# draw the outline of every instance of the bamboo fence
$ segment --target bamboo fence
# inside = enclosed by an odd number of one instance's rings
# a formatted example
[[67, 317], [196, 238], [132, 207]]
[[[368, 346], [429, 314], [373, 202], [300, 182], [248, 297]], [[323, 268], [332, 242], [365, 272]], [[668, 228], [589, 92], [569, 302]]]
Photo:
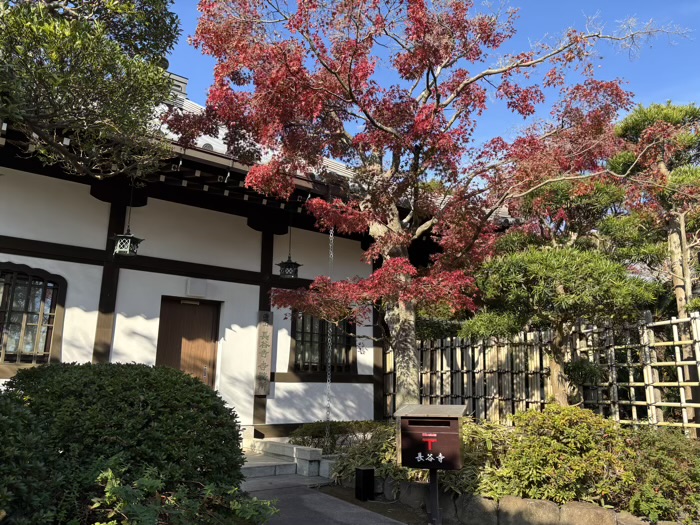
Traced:
[[[651, 322], [651, 317], [635, 326], [592, 326], [582, 322], [571, 328], [566, 347], [566, 361], [588, 360], [599, 374], [595, 380], [579, 385], [577, 398], [583, 406], [626, 425], [650, 425], [682, 428], [688, 436], [697, 437], [700, 425], [700, 313], [694, 312], [690, 317]], [[509, 340], [493, 338], [482, 340], [453, 337], [419, 342], [421, 361], [420, 389], [422, 404], [464, 404], [475, 419], [508, 424], [514, 412], [532, 409], [543, 410], [552, 393], [549, 372], [549, 350], [551, 335], [549, 330], [522, 332]], [[391, 349], [385, 349], [385, 413], [390, 416], [394, 411], [394, 361]]]

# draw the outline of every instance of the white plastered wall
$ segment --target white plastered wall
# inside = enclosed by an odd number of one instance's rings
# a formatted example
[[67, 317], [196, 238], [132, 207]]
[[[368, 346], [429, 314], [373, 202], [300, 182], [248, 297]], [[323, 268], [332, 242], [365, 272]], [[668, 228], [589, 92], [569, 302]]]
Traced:
[[0, 235], [99, 249], [105, 249], [110, 205], [90, 196], [89, 186], [16, 170], [0, 167]]
[[[255, 286], [210, 280], [207, 283], [207, 295], [201, 299], [221, 302], [216, 378], [215, 386], [225, 401], [233, 407], [243, 425], [253, 424], [253, 381], [255, 369], [255, 353], [257, 333], [257, 311], [259, 288]], [[186, 297], [186, 277], [128, 270], [121, 270], [120, 275], [116, 307], [115, 334], [110, 362], [133, 362], [155, 365], [160, 311], [162, 296]]]
[[101, 285], [102, 267], [98, 266], [12, 255], [0, 253], [0, 262], [7, 262], [24, 265], [51, 273], [63, 277], [67, 282], [61, 362], [91, 362], [93, 353], [98, 313], [98, 304]]
[[[267, 399], [266, 424], [293, 423], [325, 419], [326, 383], [285, 383], [275, 382]], [[329, 242], [327, 234], [292, 228], [292, 259], [303, 265], [299, 270], [299, 278], [312, 279], [320, 275], [328, 275], [328, 255]], [[332, 383], [332, 419], [344, 420], [373, 419], [373, 384]], [[334, 261], [332, 278], [336, 280], [356, 277], [368, 277], [371, 273], [371, 265], [363, 261], [363, 252], [358, 241], [336, 237], [334, 241]], [[273, 371], [278, 372], [288, 372], [291, 347], [291, 322], [289, 309], [274, 309], [275, 335], [273, 361]], [[357, 372], [361, 375], [372, 375], [374, 359], [373, 329], [370, 322], [357, 327]], [[289, 235], [275, 236], [274, 263], [287, 259], [289, 244]]]
[[[306, 383], [296, 382], [294, 383], [274, 383], [267, 403], [266, 414], [266, 424], [280, 424], [318, 421], [325, 419], [326, 405], [326, 383]], [[331, 383], [331, 420], [370, 420], [374, 418], [373, 409], [373, 384]]]
[[[329, 238], [327, 234], [292, 228], [292, 259], [303, 265], [299, 269], [299, 278], [312, 279], [320, 275], [328, 275]], [[332, 278], [336, 280], [356, 277], [368, 277], [371, 273], [371, 265], [363, 261], [363, 253], [360, 242], [335, 236], [334, 243], [334, 266]], [[274, 251], [274, 263], [287, 259], [289, 248], [289, 239], [287, 235], [275, 236]]]
[[131, 228], [134, 235], [145, 239], [139, 250], [139, 254], [181, 261], [254, 271], [260, 271], [261, 234], [247, 226], [246, 218], [180, 204], [149, 198], [147, 206], [132, 209]]

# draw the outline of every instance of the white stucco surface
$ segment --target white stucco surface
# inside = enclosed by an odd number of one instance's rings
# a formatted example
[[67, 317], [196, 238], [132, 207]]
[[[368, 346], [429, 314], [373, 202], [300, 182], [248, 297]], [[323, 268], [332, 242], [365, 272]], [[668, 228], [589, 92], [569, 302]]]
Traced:
[[131, 232], [145, 240], [139, 248], [139, 254], [182, 261], [254, 271], [260, 271], [261, 233], [248, 227], [246, 219], [242, 217], [150, 198], [146, 207], [133, 208], [131, 222]]
[[7, 262], [24, 265], [58, 275], [66, 279], [67, 283], [61, 362], [90, 362], [92, 358], [98, 314], [98, 304], [102, 273], [102, 267], [21, 256], [0, 253], [0, 262]]
[[[266, 415], [268, 424], [278, 424], [319, 421], [325, 419], [326, 401], [326, 383], [274, 383], [271, 394], [268, 398]], [[373, 384], [357, 384], [333, 383], [331, 387], [331, 420], [364, 420], [373, 419]]]
[[[225, 401], [235, 409], [242, 424], [251, 424], [253, 419], [253, 381], [255, 369], [255, 355], [257, 328], [258, 287], [254, 286], [209, 280], [206, 295], [203, 299], [221, 302], [216, 378], [215, 385]], [[187, 278], [183, 277], [128, 270], [122, 270], [120, 274], [116, 308], [115, 336], [110, 361], [123, 363], [134, 362], [154, 365], [156, 358], [161, 296], [185, 297]]]
[[[329, 243], [327, 234], [292, 228], [292, 259], [303, 265], [299, 269], [299, 278], [312, 279], [320, 275], [328, 275], [328, 255]], [[336, 237], [334, 241], [334, 266], [332, 278], [336, 280], [350, 278], [357, 276], [368, 277], [371, 273], [371, 265], [366, 263], [362, 260], [363, 252], [358, 241]], [[289, 248], [289, 239], [287, 235], [275, 236], [274, 251], [274, 264], [287, 259]]]
[[6, 168], [0, 166], [0, 235], [85, 247], [101, 249], [105, 248], [110, 205], [89, 196], [89, 186]]
[[357, 357], [357, 368], [358, 374], [365, 375], [363, 374], [373, 375], [374, 355], [373, 327], [368, 323], [362, 325], [358, 325], [356, 329]]
[[272, 372], [287, 372], [289, 367], [289, 360], [291, 348], [291, 309], [272, 308], [274, 325], [273, 338]]

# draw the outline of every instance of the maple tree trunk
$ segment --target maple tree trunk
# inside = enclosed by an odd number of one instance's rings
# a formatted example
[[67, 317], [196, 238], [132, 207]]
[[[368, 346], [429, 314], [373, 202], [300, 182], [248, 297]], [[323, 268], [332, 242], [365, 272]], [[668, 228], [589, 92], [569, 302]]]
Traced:
[[396, 409], [408, 404], [420, 404], [420, 398], [419, 383], [420, 365], [415, 329], [416, 313], [415, 303], [400, 302], [387, 308], [385, 315], [385, 321], [388, 327], [394, 357], [396, 381], [395, 395]]

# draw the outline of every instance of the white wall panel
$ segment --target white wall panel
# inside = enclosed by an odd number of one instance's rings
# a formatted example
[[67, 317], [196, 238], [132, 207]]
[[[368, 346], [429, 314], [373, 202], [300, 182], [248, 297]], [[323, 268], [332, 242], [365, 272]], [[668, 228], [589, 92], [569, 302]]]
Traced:
[[[317, 421], [325, 419], [326, 403], [326, 383], [274, 383], [271, 394], [268, 398], [267, 409], [267, 424], [279, 424]], [[373, 384], [364, 384], [333, 383], [331, 387], [331, 420], [364, 420], [373, 419]]]
[[356, 329], [357, 357], [357, 373], [362, 375], [366, 374], [373, 375], [374, 358], [373, 356], [374, 352], [373, 328], [370, 322], [366, 323], [367, 324], [358, 325]]
[[273, 335], [273, 342], [272, 371], [277, 372], [288, 372], [291, 344], [291, 310], [287, 309], [273, 308], [273, 324], [274, 328]]
[[109, 214], [109, 204], [90, 197], [88, 185], [59, 180], [44, 176], [0, 167], [0, 235], [101, 249], [105, 248]]
[[[242, 424], [251, 424], [253, 419], [253, 389], [257, 327], [258, 287], [247, 285], [209, 280], [205, 299], [222, 302], [220, 317], [216, 387], [226, 402], [236, 410]], [[135, 362], [154, 365], [156, 358], [161, 296], [185, 297], [187, 277], [174, 276], [129, 270], [121, 270], [116, 307], [115, 334], [110, 362]]]
[[[299, 278], [312, 279], [320, 275], [328, 275], [328, 234], [314, 232], [293, 228], [292, 235], [292, 259], [303, 265], [299, 270]], [[362, 260], [363, 252], [358, 241], [336, 237], [334, 241], [334, 264], [333, 279], [343, 279], [357, 276], [366, 277], [371, 274], [371, 265], [366, 263]], [[289, 251], [289, 239], [288, 235], [275, 236], [274, 253], [274, 264], [286, 259]], [[279, 268], [275, 267], [277, 273]]]
[[255, 271], [260, 271], [261, 234], [247, 226], [246, 218], [156, 199], [149, 199], [147, 206], [132, 209], [131, 229], [135, 236], [146, 239], [139, 248], [139, 254], [182, 261]]
[[99, 296], [101, 285], [102, 267], [97, 266], [5, 254], [0, 253], [0, 262], [7, 262], [24, 265], [58, 275], [67, 280], [67, 287], [61, 362], [90, 362], [92, 358], [98, 313]]

